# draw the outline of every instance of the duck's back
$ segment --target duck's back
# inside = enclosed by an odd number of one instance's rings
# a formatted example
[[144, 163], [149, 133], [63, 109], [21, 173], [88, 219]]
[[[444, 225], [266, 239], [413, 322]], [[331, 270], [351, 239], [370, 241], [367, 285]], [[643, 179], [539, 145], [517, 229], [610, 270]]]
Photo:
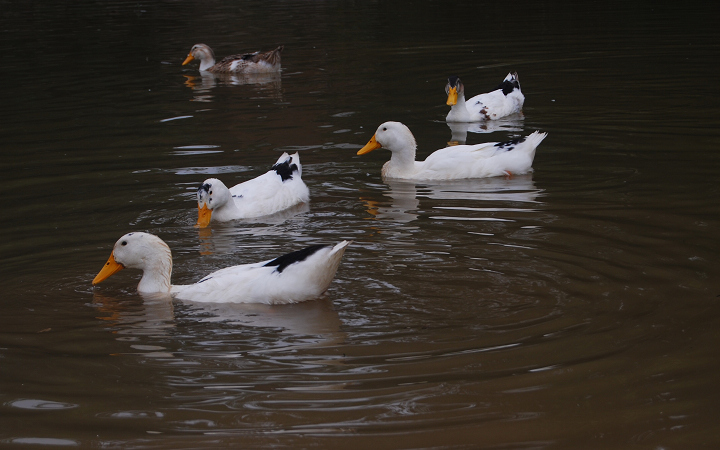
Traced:
[[301, 177], [302, 167], [296, 154], [292, 155], [283, 154], [273, 167], [267, 172], [255, 178], [239, 184], [230, 188], [230, 192], [235, 202], [235, 206], [243, 212], [243, 217], [257, 217], [274, 213], [291, 207], [297, 204], [309, 202], [309, 190]]
[[350, 242], [344, 241], [334, 246], [318, 245], [284, 255], [278, 258], [258, 263], [230, 267], [214, 272], [192, 285], [173, 286], [172, 295], [179, 299], [202, 302], [233, 303], [257, 303], [276, 304], [293, 303], [316, 298], [326, 291], [336, 273], [346, 247]]
[[495, 142], [472, 145], [462, 145], [449, 147], [438, 150], [430, 155], [425, 161], [416, 163], [419, 169], [416, 178], [421, 179], [447, 179], [480, 178], [513, 174], [522, 174], [531, 171], [536, 148], [547, 134], [535, 132], [529, 136], [506, 142]]
[[275, 72], [281, 69], [281, 59], [280, 54], [285, 47], [281, 46], [271, 51], [265, 52], [258, 51], [253, 53], [238, 54], [227, 56], [207, 70], [214, 73], [254, 73]]
[[466, 101], [466, 107], [471, 114], [483, 120], [492, 120], [500, 118], [520, 112], [524, 103], [524, 95], [518, 90], [514, 90], [506, 96], [501, 89], [475, 96]]

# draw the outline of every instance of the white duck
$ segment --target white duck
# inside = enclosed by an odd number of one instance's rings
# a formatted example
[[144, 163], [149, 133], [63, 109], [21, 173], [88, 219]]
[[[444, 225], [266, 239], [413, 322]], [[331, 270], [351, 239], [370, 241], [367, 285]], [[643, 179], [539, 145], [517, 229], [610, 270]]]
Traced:
[[281, 66], [281, 59], [280, 54], [284, 47], [280, 46], [273, 50], [266, 52], [262, 52], [258, 51], [253, 53], [239, 54], [228, 56], [215, 64], [215, 54], [209, 46], [200, 43], [193, 46], [190, 51], [187, 57], [181, 65], [185, 65], [196, 59], [200, 60], [200, 65], [199, 70], [214, 73], [259, 73], [276, 72], [280, 70]]
[[326, 291], [335, 275], [349, 241], [343, 241], [334, 246], [316, 245], [266, 261], [224, 268], [206, 276], [194, 284], [186, 285], [171, 285], [172, 260], [171, 251], [165, 242], [155, 235], [142, 232], [133, 232], [125, 235], [117, 241], [107, 262], [91, 284], [96, 285], [124, 268], [135, 268], [144, 271], [137, 290], [143, 294], [168, 294], [175, 298], [199, 302], [287, 304], [317, 298]]
[[447, 105], [452, 107], [446, 118], [446, 122], [473, 122], [498, 119], [508, 115], [520, 112], [524, 103], [525, 98], [521, 91], [517, 73], [509, 73], [500, 85], [493, 91], [475, 96], [465, 101], [464, 85], [457, 76], [450, 76], [445, 89], [448, 96]]
[[266, 216], [309, 201], [309, 191], [301, 177], [302, 169], [298, 152], [291, 155], [283, 153], [269, 171], [262, 175], [229, 188], [221, 181], [215, 178], [211, 178], [204, 181], [197, 191], [198, 213], [197, 227], [203, 228], [208, 226], [211, 220], [221, 221]]
[[379, 148], [385, 148], [392, 152], [391, 159], [383, 165], [382, 172], [383, 178], [417, 180], [445, 180], [471, 178], [480, 178], [496, 176], [511, 176], [515, 174], [523, 174], [531, 171], [536, 148], [547, 134], [536, 131], [528, 136], [505, 142], [494, 142], [472, 145], [457, 145], [438, 150], [429, 155], [425, 161], [416, 161], [416, 140], [405, 124], [397, 122], [386, 122], [379, 127], [371, 139], [357, 154], [362, 155]]

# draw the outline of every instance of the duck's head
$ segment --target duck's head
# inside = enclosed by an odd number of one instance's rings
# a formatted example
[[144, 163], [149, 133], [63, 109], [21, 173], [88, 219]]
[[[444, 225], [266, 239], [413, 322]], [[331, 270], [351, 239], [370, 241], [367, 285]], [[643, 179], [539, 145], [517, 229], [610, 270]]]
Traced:
[[375, 133], [368, 143], [356, 153], [361, 156], [379, 148], [384, 148], [393, 152], [405, 150], [411, 148], [414, 154], [416, 143], [414, 137], [408, 127], [399, 122], [388, 121], [380, 125]]
[[210, 47], [204, 44], [200, 43], [201, 44], [195, 44], [191, 49], [187, 57], [181, 65], [185, 65], [193, 61], [194, 59], [198, 59], [201, 63], [204, 61], [212, 61], [214, 64], [214, 53]]
[[149, 233], [139, 232], [131, 232], [121, 237], [115, 244], [112, 252], [108, 260], [102, 269], [93, 280], [92, 284], [96, 285], [103, 281], [124, 268], [134, 268], [144, 270], [157, 261], [165, 261], [168, 257], [171, 262], [170, 250], [166, 243], [158, 237]]
[[231, 200], [232, 196], [229, 190], [223, 182], [215, 178], [211, 178], [204, 181], [197, 191], [198, 213], [198, 220], [195, 227], [204, 228], [210, 224], [213, 209], [221, 207]]
[[448, 78], [448, 82], [445, 88], [448, 97], [447, 101], [447, 105], [452, 106], [457, 105], [458, 96], [464, 96], [464, 86], [459, 77], [453, 75]]

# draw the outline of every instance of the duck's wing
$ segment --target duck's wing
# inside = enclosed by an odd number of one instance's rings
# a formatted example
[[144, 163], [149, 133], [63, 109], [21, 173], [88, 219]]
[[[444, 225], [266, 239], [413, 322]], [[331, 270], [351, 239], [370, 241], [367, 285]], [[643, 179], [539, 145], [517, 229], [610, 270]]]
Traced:
[[497, 157], [512, 150], [510, 146], [502, 147], [502, 143], [492, 142], [474, 145], [463, 145], [448, 147], [434, 152], [423, 162], [418, 163], [422, 171], [418, 174], [419, 178], [440, 180], [447, 179], [476, 178], [505, 175], [503, 169], [494, 162]]
[[263, 284], [271, 270], [262, 266], [263, 263], [256, 263], [225, 268], [212, 273], [204, 277], [196, 283], [188, 285], [172, 285], [171, 293], [174, 297], [184, 300], [221, 303], [232, 302], [252, 302], [243, 299], [250, 286]]
[[495, 142], [486, 143], [471, 145], [460, 145], [452, 146], [437, 150], [427, 157], [425, 163], [439, 168], [445, 166], [449, 166], [460, 163], [464, 161], [489, 158], [494, 155], [496, 151]]
[[243, 55], [243, 60], [254, 63], [258, 63], [265, 62], [273, 66], [279, 64], [281, 59], [280, 54], [284, 48], [284, 46], [279, 46], [275, 49], [270, 51], [264, 52], [257, 52], [250, 54]]
[[497, 119], [512, 114], [520, 112], [524, 103], [524, 96], [521, 91], [519, 82], [516, 74], [509, 73], [500, 85], [495, 90], [475, 96], [466, 101], [466, 108], [473, 114], [481, 115], [484, 119]]
[[252, 204], [254, 209], [261, 205], [263, 210], [268, 210], [267, 214], [278, 211], [299, 203], [305, 203], [309, 201], [309, 191], [301, 176], [302, 170], [297, 153], [292, 155], [284, 153], [272, 167], [269, 171], [255, 178], [239, 184], [230, 188], [230, 192], [233, 197], [238, 208], [249, 208]]
[[258, 51], [250, 53], [238, 54], [227, 56], [214, 65], [210, 70], [214, 72], [262, 72], [271, 71], [279, 69], [281, 61], [280, 54], [285, 47], [280, 46], [275, 49], [267, 52], [262, 52]]
[[503, 91], [499, 89], [491, 92], [478, 95], [466, 101], [466, 107], [471, 114], [478, 115], [487, 120], [497, 119], [519, 111], [517, 103], [514, 99], [510, 99], [503, 94]]
[[192, 285], [173, 286], [173, 294], [176, 298], [201, 302], [266, 303], [270, 304], [293, 303], [318, 297], [326, 290], [334, 277], [346, 247], [350, 242], [344, 241], [334, 246], [320, 245], [313, 246], [270, 260], [257, 263], [230, 267], [213, 272]]

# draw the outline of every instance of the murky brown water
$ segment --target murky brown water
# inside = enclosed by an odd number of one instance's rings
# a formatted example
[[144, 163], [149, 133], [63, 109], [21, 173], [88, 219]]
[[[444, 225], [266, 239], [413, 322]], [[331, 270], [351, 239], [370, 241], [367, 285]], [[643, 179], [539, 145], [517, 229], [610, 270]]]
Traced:
[[[712, 11], [658, 6], [601, 4], [549, 11], [540, 6], [391, 2], [149, 2], [13, 2], [0, 15], [4, 55], [2, 186], [8, 211], [2, 224], [0, 322], [0, 446], [12, 448], [71, 446], [86, 448], [630, 448], [677, 449], [718, 447], [720, 276], [720, 142], [717, 74], [720, 40]], [[139, 274], [127, 270], [93, 290], [90, 284], [119, 236], [133, 230], [157, 233], [173, 248], [177, 284], [224, 266], [262, 260], [310, 244], [354, 240], [325, 299], [288, 306], [221, 305], [151, 302], [134, 293]], [[471, 144], [547, 130], [531, 175], [444, 183], [386, 183], [379, 177], [386, 150], [359, 157], [354, 154], [386, 119], [405, 122], [417, 136], [421, 158], [458, 136]], [[310, 207], [272, 220], [218, 224], [198, 233], [194, 190], [210, 174], [232, 184], [266, 171], [282, 151], [300, 151], [312, 197]], [[445, 122], [444, 85], [449, 74], [460, 74], [470, 94], [493, 88], [510, 71], [518, 71], [526, 98], [524, 117], [504, 121], [489, 129], [451, 130]], [[284, 45], [282, 76], [270, 79], [202, 78], [194, 67], [179, 65], [196, 42], [211, 44], [218, 55]]]

